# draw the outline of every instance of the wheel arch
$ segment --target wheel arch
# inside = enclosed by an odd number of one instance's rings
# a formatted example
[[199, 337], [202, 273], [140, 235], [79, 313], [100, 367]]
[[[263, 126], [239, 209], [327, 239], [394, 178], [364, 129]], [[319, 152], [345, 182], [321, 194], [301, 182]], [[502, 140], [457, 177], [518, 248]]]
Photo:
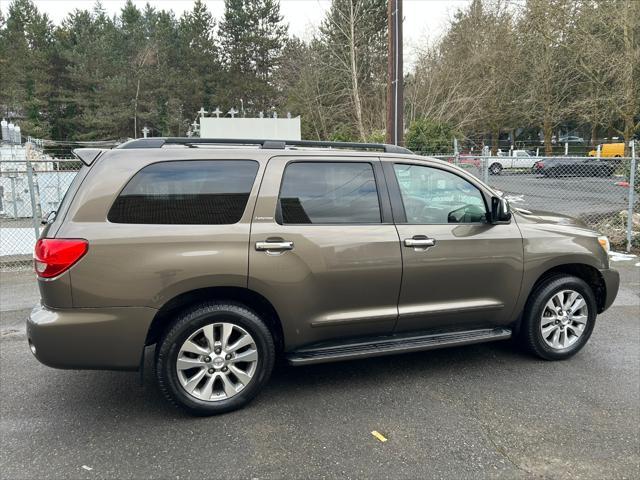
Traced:
[[548, 268], [539, 275], [528, 290], [526, 297], [522, 301], [522, 306], [516, 319], [513, 324], [514, 330], [514, 334], [519, 334], [523, 316], [532, 294], [541, 283], [551, 277], [559, 275], [570, 275], [581, 279], [587, 283], [592, 289], [596, 298], [597, 306], [597, 313], [602, 313], [605, 309], [606, 298], [607, 294], [605, 281], [598, 269], [588, 264], [575, 262], [556, 265]]
[[284, 348], [284, 334], [279, 315], [271, 303], [265, 297], [254, 291], [247, 288], [237, 287], [207, 287], [184, 292], [167, 301], [158, 311], [154, 317], [148, 330], [145, 342], [147, 346], [158, 342], [166, 328], [171, 324], [175, 314], [188, 308], [193, 305], [207, 301], [230, 301], [242, 304], [254, 311], [266, 324], [273, 336], [277, 351], [281, 352]]
[[598, 313], [601, 313], [604, 309], [606, 298], [606, 287], [604, 279], [598, 269], [590, 265], [582, 263], [569, 263], [557, 265], [543, 272], [534, 283], [529, 294], [529, 297], [540, 283], [552, 276], [561, 275], [571, 275], [579, 278], [586, 282], [591, 287], [596, 298], [598, 309]]

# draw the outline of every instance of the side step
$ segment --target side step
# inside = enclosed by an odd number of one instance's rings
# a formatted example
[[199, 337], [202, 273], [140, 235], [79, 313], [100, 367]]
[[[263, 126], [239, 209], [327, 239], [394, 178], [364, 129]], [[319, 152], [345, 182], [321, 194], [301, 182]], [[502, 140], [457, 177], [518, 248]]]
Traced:
[[418, 351], [428, 350], [447, 347], [467, 345], [511, 338], [512, 330], [505, 328], [492, 328], [440, 333], [400, 335], [394, 335], [356, 340], [352, 339], [341, 343], [326, 344], [313, 346], [290, 352], [287, 356], [288, 362], [293, 365], [303, 365], [363, 358]]

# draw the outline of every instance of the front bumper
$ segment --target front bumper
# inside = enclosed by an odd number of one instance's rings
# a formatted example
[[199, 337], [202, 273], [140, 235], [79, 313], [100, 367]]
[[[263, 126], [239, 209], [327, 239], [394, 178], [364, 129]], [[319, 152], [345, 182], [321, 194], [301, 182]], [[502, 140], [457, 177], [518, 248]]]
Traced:
[[604, 305], [601, 311], [604, 311], [610, 307], [613, 303], [617, 295], [619, 288], [620, 281], [619, 272], [614, 269], [601, 269], [600, 272], [604, 280], [606, 292]]
[[138, 368], [145, 344], [147, 332], [157, 310], [145, 307], [75, 308], [56, 310], [37, 305], [32, 311], [27, 321], [27, 336], [32, 352], [41, 363], [54, 368], [75, 369], [99, 369], [134, 370]]

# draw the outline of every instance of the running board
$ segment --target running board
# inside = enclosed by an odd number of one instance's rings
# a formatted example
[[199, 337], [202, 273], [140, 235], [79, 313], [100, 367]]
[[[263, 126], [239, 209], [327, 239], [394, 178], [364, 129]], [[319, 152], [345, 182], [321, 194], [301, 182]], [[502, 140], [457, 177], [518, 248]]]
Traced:
[[453, 346], [460, 346], [511, 338], [512, 330], [505, 328], [493, 328], [418, 335], [414, 334], [406, 335], [396, 335], [377, 337], [364, 340], [352, 340], [337, 344], [324, 344], [320, 346], [313, 346], [290, 352], [287, 356], [288, 362], [294, 366], [380, 356], [394, 354], [428, 350]]

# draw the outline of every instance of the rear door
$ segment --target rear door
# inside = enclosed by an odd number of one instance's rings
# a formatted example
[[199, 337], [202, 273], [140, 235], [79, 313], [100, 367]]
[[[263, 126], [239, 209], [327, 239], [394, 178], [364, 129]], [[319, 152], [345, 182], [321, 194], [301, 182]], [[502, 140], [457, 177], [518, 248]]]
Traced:
[[487, 222], [487, 199], [472, 179], [457, 171], [445, 167], [410, 161], [390, 162], [384, 163], [403, 254], [403, 274], [399, 305], [399, 318], [396, 330], [403, 331], [497, 325], [509, 323], [519, 294], [523, 268], [523, 250], [521, 234], [514, 221], [505, 225], [492, 225]]
[[263, 295], [272, 303], [280, 316], [288, 349], [316, 342], [354, 336], [391, 333], [397, 319], [397, 303], [401, 278], [402, 263], [398, 234], [392, 221], [389, 198], [380, 162], [376, 157], [275, 157], [268, 162], [254, 213], [250, 241], [248, 288]]

